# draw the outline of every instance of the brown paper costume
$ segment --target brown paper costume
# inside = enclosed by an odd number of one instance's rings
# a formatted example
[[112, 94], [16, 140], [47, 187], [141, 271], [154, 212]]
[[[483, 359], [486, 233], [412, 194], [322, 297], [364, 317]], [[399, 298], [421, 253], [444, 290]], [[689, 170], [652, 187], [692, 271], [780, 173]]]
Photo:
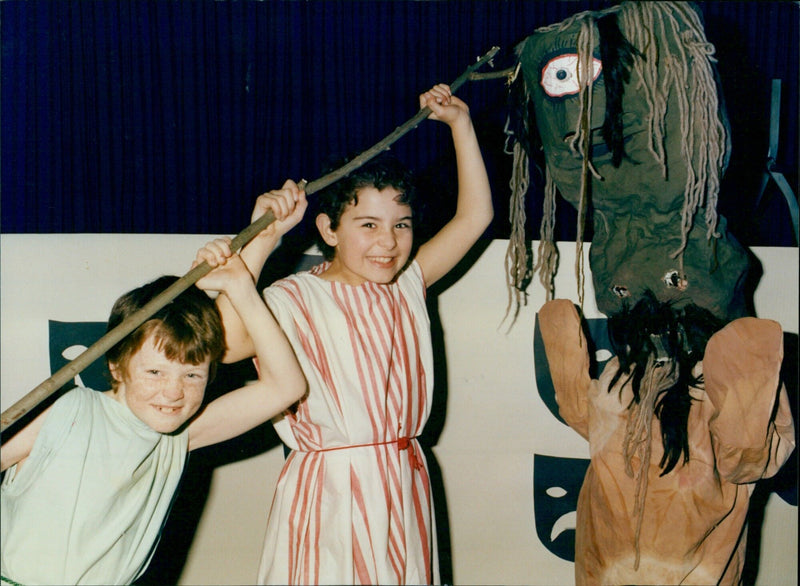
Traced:
[[[688, 389], [692, 403], [684, 425], [688, 457], [666, 474], [659, 465], [664, 455], [661, 420], [652, 416], [654, 398], [643, 391], [640, 403], [634, 402], [631, 381], [624, 376], [612, 384], [619, 360], [613, 357], [597, 380], [589, 376], [589, 353], [575, 306], [568, 299], [547, 302], [538, 315], [561, 417], [590, 442], [591, 462], [579, 495], [577, 512], [575, 574], [577, 584], [739, 584], [742, 573], [746, 543], [745, 521], [753, 482], [775, 474], [794, 449], [795, 437], [787, 393], [778, 380], [784, 343], [780, 326], [774, 321], [747, 317], [735, 320], [712, 336], [705, 350], [705, 359], [694, 366], [693, 374], [702, 380]], [[657, 383], [675, 372], [666, 364], [645, 374], [641, 389], [658, 388]], [[650, 411], [642, 426], [637, 414]]]

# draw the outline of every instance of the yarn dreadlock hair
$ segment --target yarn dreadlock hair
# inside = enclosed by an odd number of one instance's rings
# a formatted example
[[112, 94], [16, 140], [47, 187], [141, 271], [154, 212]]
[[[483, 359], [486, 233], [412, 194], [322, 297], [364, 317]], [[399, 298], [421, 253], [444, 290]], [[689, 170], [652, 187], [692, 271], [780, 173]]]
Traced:
[[544, 169], [541, 139], [535, 123], [535, 115], [533, 103], [529, 98], [524, 80], [520, 74], [519, 63], [516, 71], [510, 78], [507, 106], [509, 113], [504, 130], [506, 137], [504, 152], [513, 156], [513, 169], [509, 185], [511, 193], [509, 211], [511, 226], [509, 242], [505, 257], [505, 266], [508, 294], [507, 317], [514, 306], [513, 324], [523, 303], [526, 290], [531, 281], [534, 270], [530, 265], [531, 251], [525, 232], [526, 217], [525, 198], [529, 185], [529, 161], [533, 160], [539, 169]]
[[[712, 64], [716, 62], [714, 46], [706, 39], [700, 14], [691, 2], [630, 2], [618, 16], [631, 43], [642, 47], [646, 58], [633, 63], [644, 81], [642, 89], [646, 94], [652, 113], [650, 120], [651, 152], [661, 164], [665, 178], [668, 172], [665, 151], [665, 118], [667, 97], [671, 89], [676, 93], [680, 112], [682, 154], [688, 170], [684, 194], [684, 206], [682, 212], [681, 246], [672, 256], [679, 256], [685, 248], [697, 209], [705, 206], [707, 238], [720, 237], [716, 230], [718, 219], [716, 208], [721, 178], [727, 166], [730, 147], [726, 117], [721, 113], [717, 80]], [[653, 40], [655, 30], [672, 41], [676, 51], [671, 59], [659, 59], [659, 48]]]
[[660, 421], [664, 454], [659, 464], [662, 476], [669, 473], [681, 459], [686, 463], [689, 459], [687, 424], [692, 401], [689, 387], [702, 387], [702, 375], [695, 377], [693, 371], [696, 364], [702, 360], [705, 347], [710, 337], [723, 326], [724, 322], [705, 309], [693, 304], [675, 310], [670, 302], [660, 302], [649, 289], [632, 308], [625, 304], [622, 311], [608, 318], [609, 338], [619, 361], [619, 368], [610, 382], [609, 390], [625, 376], [624, 382], [630, 382], [633, 396], [629, 409], [642, 401], [642, 385], [648, 366], [655, 359], [670, 363], [675, 372], [671, 385], [659, 390], [655, 400], [653, 413]]

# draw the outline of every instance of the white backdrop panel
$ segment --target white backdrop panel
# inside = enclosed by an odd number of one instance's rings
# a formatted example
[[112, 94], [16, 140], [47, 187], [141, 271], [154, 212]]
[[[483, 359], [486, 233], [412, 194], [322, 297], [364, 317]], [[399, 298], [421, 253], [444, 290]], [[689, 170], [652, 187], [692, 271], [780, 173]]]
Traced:
[[[535, 314], [544, 301], [544, 290], [534, 283], [513, 327], [504, 318], [508, 300], [503, 266], [507, 240], [493, 241], [463, 277], [439, 296], [438, 306], [447, 361], [448, 395], [444, 427], [434, 451], [442, 472], [448, 508], [454, 582], [458, 584], [572, 584], [572, 563], [553, 555], [536, 536], [532, 488], [534, 454], [567, 458], [588, 458], [588, 444], [551, 414], [537, 392], [533, 360], [533, 334]], [[0, 404], [3, 411], [49, 376], [48, 321], [105, 321], [113, 301], [121, 293], [165, 273], [182, 275], [188, 270], [197, 248], [211, 237], [205, 235], [1, 235], [0, 246]], [[279, 448], [264, 454], [216, 469], [210, 493], [181, 581], [185, 584], [251, 584], [255, 577], [268, 508], [283, 456]], [[786, 332], [798, 333], [798, 248], [755, 248], [765, 271], [754, 298], [758, 315], [779, 321]], [[759, 584], [774, 586], [797, 583], [797, 508], [772, 495], [765, 514]], [[575, 244], [561, 243], [561, 269], [556, 281], [557, 296], [578, 300], [574, 272]], [[594, 306], [591, 279], [587, 273], [584, 311], [588, 317], [602, 317]]]

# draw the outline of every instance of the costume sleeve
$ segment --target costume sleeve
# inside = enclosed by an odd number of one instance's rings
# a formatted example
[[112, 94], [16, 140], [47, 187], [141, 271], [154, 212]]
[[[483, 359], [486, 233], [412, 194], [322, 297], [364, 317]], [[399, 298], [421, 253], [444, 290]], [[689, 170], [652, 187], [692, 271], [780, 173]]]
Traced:
[[570, 300], [558, 299], [547, 302], [539, 311], [538, 318], [551, 376], [554, 386], [560, 414], [571, 428], [588, 440], [588, 392], [592, 383], [589, 372], [589, 353], [580, 318], [574, 305]]
[[714, 335], [708, 343], [703, 362], [706, 393], [714, 408], [709, 425], [718, 469], [721, 475], [732, 483], [748, 483], [775, 474], [794, 449], [794, 427], [785, 387], [780, 383], [780, 371], [783, 355], [783, 337], [780, 325], [774, 321], [748, 317], [735, 320]]

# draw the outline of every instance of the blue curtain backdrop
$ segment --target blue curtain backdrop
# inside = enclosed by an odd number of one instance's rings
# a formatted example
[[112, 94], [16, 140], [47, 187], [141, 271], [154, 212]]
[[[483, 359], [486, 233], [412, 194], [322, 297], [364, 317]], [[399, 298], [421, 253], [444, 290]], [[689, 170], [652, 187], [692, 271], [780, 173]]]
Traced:
[[[417, 112], [417, 95], [436, 82], [452, 80], [495, 44], [505, 52], [537, 27], [556, 22], [580, 10], [602, 8], [613, 3], [596, 1], [538, 2], [518, 0], [450, 1], [252, 1], [6, 0], [0, 3], [2, 50], [2, 232], [236, 233], [248, 224], [253, 197], [291, 178], [318, 178], [327, 157], [360, 151], [375, 143]], [[778, 165], [797, 192], [797, 139], [798, 5], [794, 2], [701, 2], [708, 38], [716, 45], [724, 92], [732, 122], [734, 151], [720, 206], [735, 232], [746, 244], [792, 245], [785, 202], [773, 188], [757, 210], [754, 203], [767, 155], [770, 79], [783, 79], [783, 118]], [[509, 156], [502, 153], [506, 93], [502, 80], [467, 84], [459, 93], [471, 106], [492, 178], [498, 214], [486, 236], [507, 238]], [[425, 179], [434, 212], [445, 214], [452, 196], [453, 169], [446, 127], [427, 121], [392, 149]], [[531, 237], [537, 237], [541, 206], [536, 183], [528, 202]], [[559, 238], [568, 239], [574, 232], [573, 220], [561, 221]]]

